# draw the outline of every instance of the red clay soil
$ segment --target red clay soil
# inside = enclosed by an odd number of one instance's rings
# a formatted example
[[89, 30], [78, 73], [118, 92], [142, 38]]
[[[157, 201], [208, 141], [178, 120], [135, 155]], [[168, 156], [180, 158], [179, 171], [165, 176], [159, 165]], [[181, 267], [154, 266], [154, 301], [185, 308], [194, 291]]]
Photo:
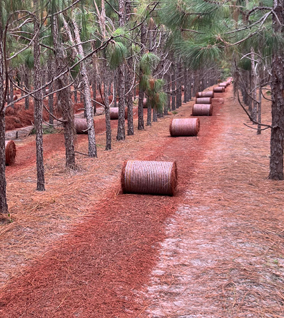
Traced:
[[[114, 151], [104, 152], [104, 134], [98, 134], [99, 159], [80, 157], [78, 173], [64, 170], [63, 138], [57, 134], [44, 137], [47, 189], [46, 193], [34, 193], [35, 183], [35, 171], [31, 137], [19, 144], [16, 166], [7, 167], [8, 197], [13, 223], [1, 225], [1, 263], [0, 316], [4, 318], [25, 317], [261, 317], [283, 317], [284, 307], [284, 222], [282, 200], [284, 187], [283, 182], [268, 181], [269, 131], [263, 131], [261, 137], [242, 123], [250, 123], [232, 96], [232, 86], [214, 100], [213, 117], [200, 117], [201, 125], [198, 137], [169, 137], [169, 127], [170, 119], [190, 116], [193, 102], [185, 104], [174, 114], [161, 119], [143, 131], [137, 131], [123, 142], [113, 142]], [[121, 194], [119, 181], [122, 164], [128, 159], [176, 161], [178, 168], [178, 191], [175, 197], [164, 196]], [[77, 151], [86, 152], [87, 136], [78, 136], [76, 146]], [[265, 105], [264, 117], [269, 121], [269, 105]]]

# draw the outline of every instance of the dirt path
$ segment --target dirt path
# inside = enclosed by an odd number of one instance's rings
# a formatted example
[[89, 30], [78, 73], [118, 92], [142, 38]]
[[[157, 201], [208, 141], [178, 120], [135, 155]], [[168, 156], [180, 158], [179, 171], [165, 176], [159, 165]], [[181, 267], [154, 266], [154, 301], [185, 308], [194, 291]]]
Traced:
[[[22, 206], [32, 209], [28, 227], [24, 224], [28, 218], [22, 216], [16, 207], [32, 187], [17, 192], [12, 186], [8, 189], [20, 198], [13, 207], [16, 221], [5, 234], [7, 251], [10, 243], [17, 253], [15, 257], [9, 256], [3, 243], [3, 254], [17, 272], [14, 276], [8, 270], [4, 273], [8, 278], [0, 292], [0, 311], [1, 317], [170, 317], [283, 317], [284, 286], [283, 282], [284, 262], [284, 222], [282, 203], [283, 183], [269, 181], [266, 177], [268, 173], [269, 134], [266, 130], [261, 137], [243, 125], [247, 120], [233, 99], [231, 87], [224, 95], [224, 105], [215, 99], [214, 116], [201, 118], [201, 131], [197, 138], [170, 138], [168, 132], [169, 117], [128, 139], [123, 143], [116, 144], [114, 152], [102, 153], [97, 161], [84, 158], [80, 161], [82, 169], [78, 174], [64, 176], [57, 154], [46, 160], [49, 192], [38, 196], [32, 194], [32, 202], [37, 204], [35, 211], [30, 199]], [[119, 194], [119, 176], [122, 162], [128, 158], [177, 161], [179, 177], [178, 194], [174, 197]], [[192, 102], [183, 106], [178, 112], [177, 117], [190, 116]], [[33, 252], [24, 247], [23, 240], [29, 236], [28, 228], [36, 239], [35, 244], [31, 242], [27, 245]], [[34, 167], [22, 171], [22, 187]], [[81, 136], [77, 146], [79, 150], [86, 146], [86, 140]], [[41, 233], [46, 240], [38, 240]], [[48, 221], [52, 230], [46, 230]], [[28, 259], [21, 257], [22, 253], [26, 253]], [[269, 117], [268, 108], [264, 116]], [[56, 213], [54, 209], [66, 211]], [[40, 226], [40, 230], [36, 231], [36, 225]]]

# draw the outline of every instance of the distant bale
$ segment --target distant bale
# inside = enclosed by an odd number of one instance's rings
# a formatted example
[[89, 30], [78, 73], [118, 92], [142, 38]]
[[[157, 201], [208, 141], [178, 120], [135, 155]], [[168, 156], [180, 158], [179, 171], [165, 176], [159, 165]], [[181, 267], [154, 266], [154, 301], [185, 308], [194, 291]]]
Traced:
[[170, 124], [170, 133], [172, 137], [179, 136], [197, 136], [200, 128], [200, 122], [199, 118], [173, 118]]
[[74, 127], [77, 134], [88, 134], [88, 128], [87, 119], [85, 118], [75, 118], [74, 121]]
[[148, 161], [143, 161], [129, 160], [124, 162], [121, 175], [121, 184], [123, 193], [155, 194], [164, 195], [174, 195], [176, 190], [177, 184], [177, 167], [176, 162]]
[[88, 126], [86, 118], [75, 118], [74, 121], [74, 127], [77, 134], [87, 134], [88, 132]]
[[9, 140], [11, 141], [5, 141], [5, 164], [8, 166], [14, 164], [16, 155], [16, 146], [14, 142], [15, 141]]
[[230, 84], [227, 82], [221, 82], [223, 83], [219, 83], [219, 87], [225, 87], [225, 88]]
[[[113, 120], [118, 119], [119, 115], [119, 107], [110, 107], [110, 119]], [[128, 110], [126, 107], [125, 109], [125, 119], [127, 119], [128, 114]]]
[[143, 98], [143, 108], [147, 108], [148, 107], [147, 102], [147, 98]]
[[215, 93], [221, 93], [225, 92], [225, 87], [220, 86], [218, 87], [214, 87], [213, 90]]
[[198, 97], [197, 96], [196, 101], [195, 103], [198, 104], [211, 104], [212, 100], [212, 98], [210, 97]]
[[195, 116], [212, 116], [213, 111], [213, 107], [212, 104], [194, 104], [192, 110], [192, 115]]
[[204, 92], [199, 92], [196, 94], [196, 98], [205, 97], [209, 97], [213, 98], [214, 96], [214, 91], [202, 91]]

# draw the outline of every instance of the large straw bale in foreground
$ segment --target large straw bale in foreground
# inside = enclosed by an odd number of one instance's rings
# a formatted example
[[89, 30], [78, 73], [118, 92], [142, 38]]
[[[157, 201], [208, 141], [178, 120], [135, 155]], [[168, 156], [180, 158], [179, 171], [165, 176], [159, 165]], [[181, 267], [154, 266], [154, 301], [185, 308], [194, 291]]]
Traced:
[[176, 190], [177, 182], [177, 167], [176, 162], [148, 161], [129, 160], [124, 163], [122, 170], [121, 180], [122, 189], [123, 193], [155, 194], [166, 195], [174, 195]]
[[200, 128], [200, 122], [199, 118], [175, 118], [171, 120], [170, 129], [170, 133], [172, 137], [179, 136], [197, 136]]

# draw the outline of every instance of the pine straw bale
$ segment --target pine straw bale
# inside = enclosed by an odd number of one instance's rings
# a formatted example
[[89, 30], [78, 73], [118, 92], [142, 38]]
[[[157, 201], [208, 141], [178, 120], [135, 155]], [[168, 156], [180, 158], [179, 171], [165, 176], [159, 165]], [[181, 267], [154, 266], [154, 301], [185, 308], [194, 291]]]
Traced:
[[88, 128], [87, 119], [85, 118], [75, 118], [74, 121], [74, 127], [77, 134], [87, 134], [88, 132]]
[[214, 91], [202, 91], [204, 92], [200, 92], [196, 93], [196, 98], [205, 97], [209, 97], [213, 98], [214, 96]]
[[212, 100], [212, 98], [210, 97], [198, 97], [197, 99], [196, 97], [196, 102], [194, 103], [199, 104], [211, 104]]
[[143, 108], [147, 108], [148, 107], [147, 102], [147, 98], [143, 98]]
[[213, 107], [212, 104], [194, 104], [192, 110], [192, 115], [195, 116], [212, 116], [213, 111]]
[[5, 161], [6, 165], [11, 165], [15, 162], [16, 152], [16, 146], [14, 142], [15, 141], [10, 140], [9, 141], [5, 141]]
[[[110, 119], [113, 120], [118, 119], [119, 115], [119, 107], [110, 107]], [[128, 110], [126, 107], [125, 109], [125, 119], [127, 119], [128, 114]]]
[[129, 160], [124, 162], [121, 175], [121, 184], [123, 193], [155, 194], [166, 195], [174, 195], [176, 190], [177, 184], [177, 167], [176, 162], [152, 161], [147, 161]]
[[221, 82], [223, 83], [219, 83], [219, 87], [225, 87], [225, 88], [230, 84], [227, 82]]
[[214, 86], [213, 91], [217, 93], [221, 93], [225, 92], [225, 87], [219, 86], [220, 87], [215, 87]]
[[199, 118], [175, 118], [171, 120], [170, 127], [170, 133], [172, 137], [177, 136], [197, 136], [200, 128], [200, 122]]

